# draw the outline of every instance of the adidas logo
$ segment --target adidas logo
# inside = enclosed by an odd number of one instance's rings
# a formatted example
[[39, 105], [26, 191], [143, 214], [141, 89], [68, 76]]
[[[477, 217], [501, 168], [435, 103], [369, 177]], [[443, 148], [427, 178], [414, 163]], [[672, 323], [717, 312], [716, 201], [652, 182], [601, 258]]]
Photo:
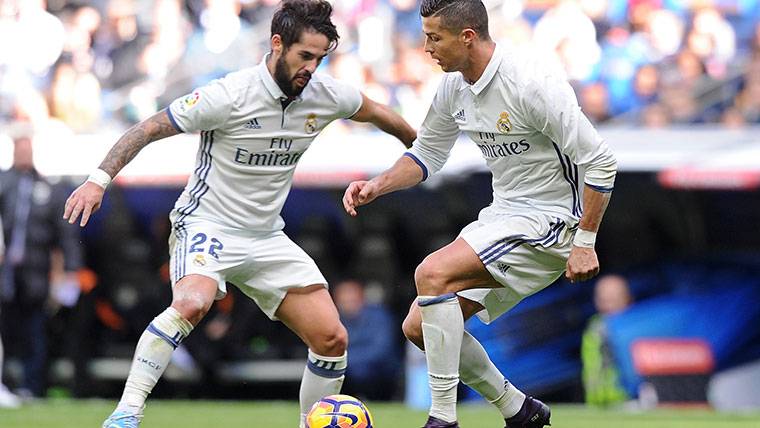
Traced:
[[[505, 273], [512, 267], [502, 262], [499, 262], [497, 265], [498, 270], [503, 274], [507, 274]], [[505, 386], [506, 388], [506, 384], [505, 382]]]
[[245, 123], [244, 128], [249, 129], [261, 129], [261, 126], [258, 121], [257, 118], [253, 118]]
[[460, 109], [454, 116], [454, 118], [455, 120], [466, 121], [466, 118], [464, 109]]

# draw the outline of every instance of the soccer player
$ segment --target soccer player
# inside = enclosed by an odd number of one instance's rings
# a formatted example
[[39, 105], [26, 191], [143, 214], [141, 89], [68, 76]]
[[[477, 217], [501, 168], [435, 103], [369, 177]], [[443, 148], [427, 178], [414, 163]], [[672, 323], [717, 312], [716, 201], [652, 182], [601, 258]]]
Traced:
[[[371, 180], [351, 183], [344, 194], [345, 211], [355, 216], [357, 208], [384, 194], [415, 185], [442, 168], [460, 132], [466, 133], [481, 151], [493, 176], [493, 203], [481, 211], [477, 220], [464, 228], [456, 240], [426, 257], [416, 270], [415, 280], [418, 296], [402, 326], [407, 338], [426, 351], [432, 402], [426, 428], [457, 427], [456, 390], [460, 379], [500, 409], [508, 427], [542, 427], [550, 423], [550, 409], [538, 400], [527, 396], [503, 378], [478, 341], [464, 330], [464, 320], [476, 314], [488, 323], [528, 296], [548, 286], [564, 272], [571, 282], [587, 280], [597, 274], [599, 266], [594, 247], [595, 237], [613, 187], [617, 167], [614, 156], [581, 111], [570, 86], [560, 73], [531, 53], [519, 54], [496, 45], [489, 37], [487, 12], [481, 0], [422, 0], [421, 11], [426, 50], [446, 73], [412, 148], [389, 169]], [[581, 169], [586, 169], [581, 196]]]
[[168, 108], [132, 127], [120, 138], [88, 180], [72, 193], [65, 206], [64, 217], [84, 227], [93, 211], [99, 208], [108, 182], [148, 143], [183, 132], [202, 132], [196, 167], [170, 215], [173, 227], [170, 242], [173, 299], [171, 305], [151, 322], [138, 342], [124, 392], [114, 413], [103, 423], [104, 428], [137, 427], [142, 417], [145, 400], [169, 363], [173, 351], [206, 314], [214, 300], [226, 295], [225, 280], [242, 289], [272, 320], [280, 319], [304, 341], [310, 350], [300, 389], [301, 424], [311, 405], [323, 396], [339, 393], [346, 368], [347, 335], [328, 292], [326, 281], [312, 259], [282, 232], [284, 223], [279, 214], [290, 189], [295, 166], [313, 140], [332, 121], [343, 118], [372, 123], [410, 146], [416, 132], [397, 114], [365, 97], [360, 91], [314, 70], [335, 47], [339, 36], [331, 20], [332, 6], [325, 0], [286, 0], [275, 13], [271, 23], [271, 51], [258, 66], [229, 74], [172, 102]]

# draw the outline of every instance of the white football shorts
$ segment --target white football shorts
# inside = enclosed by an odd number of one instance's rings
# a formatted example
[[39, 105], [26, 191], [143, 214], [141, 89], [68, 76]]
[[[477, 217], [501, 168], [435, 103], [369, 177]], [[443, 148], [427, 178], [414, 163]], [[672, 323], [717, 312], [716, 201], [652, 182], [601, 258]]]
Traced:
[[516, 305], [523, 299], [543, 289], [555, 281], [566, 270], [566, 263], [572, 247], [572, 240], [576, 226], [567, 224], [562, 219], [543, 214], [507, 214], [497, 212], [492, 205], [482, 210], [477, 220], [469, 224], [458, 235], [471, 246], [491, 274], [504, 287], [493, 289], [472, 289], [456, 293], [462, 297], [479, 303], [486, 309], [476, 314], [483, 322], [489, 323]]
[[203, 221], [197, 221], [173, 228], [169, 239], [170, 255], [170, 273], [172, 286], [186, 275], [199, 274], [216, 280], [218, 285], [216, 300], [223, 298], [227, 294], [226, 282], [232, 283], [252, 299], [270, 319], [276, 320], [275, 313], [289, 289], [321, 284], [327, 287], [327, 282], [311, 257], [281, 231], [257, 233], [246, 232]]

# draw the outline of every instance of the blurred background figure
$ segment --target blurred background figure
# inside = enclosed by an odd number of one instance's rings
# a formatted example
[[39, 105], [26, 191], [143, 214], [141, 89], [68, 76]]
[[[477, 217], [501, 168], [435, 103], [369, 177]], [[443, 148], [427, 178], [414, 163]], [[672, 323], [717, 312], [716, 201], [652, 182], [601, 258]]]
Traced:
[[47, 334], [47, 318], [46, 305], [50, 294], [51, 250], [62, 249], [69, 284], [74, 284], [74, 289], [78, 288], [75, 271], [79, 269], [82, 263], [77, 229], [62, 219], [60, 209], [67, 195], [67, 189], [49, 181], [35, 170], [31, 130], [24, 128], [14, 138], [12, 169], [0, 173], [0, 210], [3, 220], [6, 252], [2, 264], [0, 286], [0, 300], [2, 304], [2, 334], [9, 354], [19, 356], [23, 362], [23, 379], [18, 392], [23, 396], [38, 397], [44, 395], [46, 384]]
[[356, 280], [348, 279], [339, 282], [332, 286], [333, 297], [341, 319], [349, 334], [348, 358], [349, 362], [343, 392], [374, 400], [390, 400], [396, 389], [400, 366], [398, 339], [399, 325], [394, 320], [389, 310], [381, 304], [367, 302], [364, 284]]
[[608, 343], [605, 318], [624, 311], [632, 302], [627, 280], [623, 276], [609, 274], [602, 276], [597, 280], [594, 290], [594, 303], [597, 313], [592, 316], [583, 334], [581, 352], [583, 367], [582, 374], [586, 400], [588, 404], [603, 406], [615, 405], [626, 401], [629, 397], [621, 385], [617, 365]]
[[[11, 392], [3, 382], [4, 349], [2, 340], [2, 336], [0, 333], [0, 408], [15, 408], [20, 406], [20, 399]], [[2, 263], [4, 255], [5, 249], [4, 234], [2, 224], [2, 218], [0, 215], [0, 263]]]

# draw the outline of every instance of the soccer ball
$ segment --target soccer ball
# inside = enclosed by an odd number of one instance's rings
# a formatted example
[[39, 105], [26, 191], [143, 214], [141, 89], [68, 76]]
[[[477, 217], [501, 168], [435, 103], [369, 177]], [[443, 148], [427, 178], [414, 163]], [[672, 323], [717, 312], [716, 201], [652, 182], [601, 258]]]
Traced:
[[306, 424], [307, 428], [374, 428], [372, 416], [366, 406], [358, 399], [348, 395], [342, 395], [338, 394], [325, 397], [316, 402], [309, 411], [306, 417]]

